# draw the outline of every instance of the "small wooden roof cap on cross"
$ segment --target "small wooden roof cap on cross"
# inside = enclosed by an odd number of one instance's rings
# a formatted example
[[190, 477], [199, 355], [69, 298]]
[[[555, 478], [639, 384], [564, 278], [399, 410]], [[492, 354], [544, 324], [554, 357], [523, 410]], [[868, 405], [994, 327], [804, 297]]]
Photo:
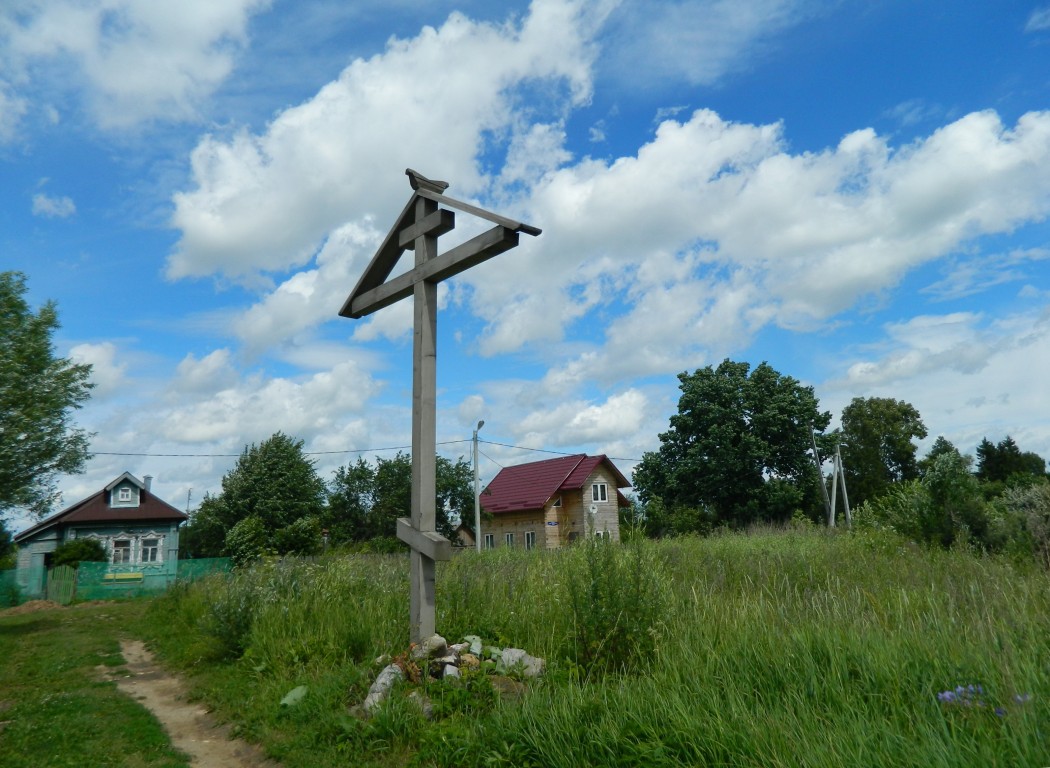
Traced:
[[[406, 169], [413, 193], [340, 311], [340, 317], [360, 318], [411, 295], [414, 283], [420, 280], [440, 282], [516, 246], [520, 232], [533, 236], [541, 234], [541, 229], [494, 213], [442, 194], [449, 186], [447, 182], [428, 179], [412, 169]], [[441, 236], [455, 227], [455, 214], [449, 208], [493, 222], [494, 227], [438, 256], [408, 272], [388, 281], [389, 276], [404, 252], [414, 248], [415, 238], [422, 234]], [[428, 199], [443, 207], [417, 221], [416, 201], [420, 198]]]

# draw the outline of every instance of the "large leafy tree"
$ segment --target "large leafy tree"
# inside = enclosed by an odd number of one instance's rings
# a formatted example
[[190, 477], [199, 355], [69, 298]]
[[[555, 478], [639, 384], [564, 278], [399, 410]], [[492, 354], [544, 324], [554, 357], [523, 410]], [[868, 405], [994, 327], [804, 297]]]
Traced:
[[39, 516], [48, 512], [57, 497], [56, 475], [80, 473], [88, 456], [89, 434], [73, 425], [72, 413], [89, 398], [91, 366], [72, 362], [55, 354], [52, 337], [59, 324], [54, 302], [47, 302], [35, 313], [25, 300], [26, 282], [23, 274], [16, 272], [0, 272], [0, 516], [14, 508], [23, 508]]
[[[919, 466], [916, 456], [917, 449], [912, 439], [927, 437], [927, 430], [916, 408], [909, 403], [889, 398], [858, 398], [853, 399], [842, 411], [840, 436], [842, 443], [841, 450], [850, 503], [858, 505], [885, 492], [892, 483], [914, 479], [919, 476]], [[947, 453], [947, 446], [940, 446], [939, 450]]]
[[[377, 457], [375, 467], [360, 458], [354, 463], [338, 469], [328, 489], [328, 506], [323, 520], [334, 543], [396, 537], [396, 519], [410, 516], [411, 494], [411, 456], [399, 451], [392, 459]], [[439, 455], [436, 461], [436, 528], [447, 537], [452, 537], [457, 522], [473, 514], [472, 468], [463, 457], [454, 462]]]
[[304, 454], [302, 441], [278, 432], [265, 441], [245, 447], [234, 468], [222, 478], [222, 491], [218, 496], [205, 498], [184, 534], [186, 555], [214, 556], [231, 553], [234, 543], [240, 562], [250, 559], [245, 550], [246, 542], [265, 542], [266, 550], [279, 554], [308, 552], [321, 547], [319, 522], [325, 507], [325, 485], [315, 471], [313, 462]]
[[[815, 498], [816, 474], [810, 454], [812, 430], [824, 431], [830, 420], [830, 413], [820, 411], [814, 390], [762, 363], [751, 372], [749, 363], [725, 360], [719, 365], [679, 374], [681, 392], [677, 414], [671, 417], [669, 431], [660, 434], [660, 450], [646, 453], [634, 473], [634, 484], [643, 503], [666, 509], [684, 508], [703, 511], [692, 518], [740, 526], [758, 520], [786, 520], [810, 498]], [[690, 515], [675, 515], [679, 523]]]

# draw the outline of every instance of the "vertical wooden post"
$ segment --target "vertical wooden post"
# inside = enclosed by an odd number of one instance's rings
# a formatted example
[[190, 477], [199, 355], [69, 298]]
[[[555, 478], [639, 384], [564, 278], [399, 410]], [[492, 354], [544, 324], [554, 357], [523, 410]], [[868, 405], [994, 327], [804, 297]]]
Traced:
[[[436, 339], [437, 282], [419, 279], [414, 285], [413, 404], [411, 521], [414, 529], [423, 533], [434, 532], [436, 528]], [[410, 605], [410, 635], [413, 643], [434, 634], [436, 627], [436, 563], [426, 554], [413, 548], [410, 565], [411, 594]], [[437, 237], [427, 233], [414, 239], [415, 267], [419, 268], [437, 255]], [[424, 198], [415, 200], [417, 222], [437, 210], [437, 203]]]
[[[397, 518], [397, 537], [410, 546], [410, 637], [414, 643], [435, 633], [436, 625], [435, 597], [436, 561], [451, 559], [451, 543], [436, 532], [436, 284], [517, 245], [520, 231], [536, 237], [542, 230], [443, 195], [448, 183], [429, 179], [414, 171], [405, 169], [414, 193], [341, 309], [340, 316], [358, 318], [412, 295], [414, 304], [412, 433], [412, 486], [410, 518]], [[449, 207], [496, 224], [491, 228], [439, 256], [437, 238], [455, 228], [455, 216]], [[405, 249], [415, 251], [414, 269], [389, 280], [392, 271]]]

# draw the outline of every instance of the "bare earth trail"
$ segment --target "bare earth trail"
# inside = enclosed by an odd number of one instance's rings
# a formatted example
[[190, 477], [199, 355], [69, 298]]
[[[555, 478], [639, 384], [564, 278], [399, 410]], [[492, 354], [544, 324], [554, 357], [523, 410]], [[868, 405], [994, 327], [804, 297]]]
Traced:
[[104, 670], [105, 677], [116, 682], [118, 688], [150, 710], [166, 730], [174, 747], [189, 755], [193, 768], [279, 768], [279, 764], [265, 758], [260, 748], [229, 736], [229, 728], [216, 723], [203, 706], [188, 701], [187, 693], [181, 681], [158, 666], [142, 642], [135, 640], [121, 640], [121, 652], [126, 662], [127, 672], [109, 669]]

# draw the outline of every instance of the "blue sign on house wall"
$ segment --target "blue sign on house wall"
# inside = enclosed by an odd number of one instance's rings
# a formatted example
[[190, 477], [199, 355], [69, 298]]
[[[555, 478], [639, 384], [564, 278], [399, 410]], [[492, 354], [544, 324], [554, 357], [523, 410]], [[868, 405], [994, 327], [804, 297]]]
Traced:
[[558, 525], [558, 521], [547, 521], [546, 525], [547, 524], [549, 526], [556, 526]]

